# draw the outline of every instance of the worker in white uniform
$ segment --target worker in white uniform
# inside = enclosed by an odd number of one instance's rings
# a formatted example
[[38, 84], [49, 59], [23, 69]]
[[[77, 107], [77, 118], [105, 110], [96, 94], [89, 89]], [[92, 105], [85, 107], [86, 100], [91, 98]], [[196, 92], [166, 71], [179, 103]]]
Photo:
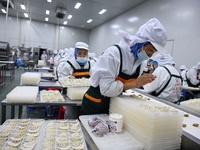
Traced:
[[182, 65], [180, 66], [181, 76], [183, 80], [183, 86], [188, 86], [186, 78], [186, 73], [188, 70], [185, 65]]
[[82, 107], [81, 108], [80, 115], [109, 113], [109, 109], [110, 97], [114, 97], [118, 96], [125, 90], [133, 88], [142, 86], [153, 81], [156, 78], [150, 74], [145, 74], [140, 76], [143, 71], [143, 66], [141, 66], [142, 61], [149, 59], [157, 51], [163, 53], [163, 47], [165, 46], [167, 38], [166, 32], [162, 24], [155, 18], [148, 20], [148, 22], [141, 26], [135, 36], [129, 34], [123, 31], [118, 31], [121, 38], [120, 42], [116, 45], [114, 45], [105, 50], [105, 51], [98, 59], [98, 60], [91, 69], [90, 74], [90, 87], [83, 97]]
[[[90, 68], [94, 65], [89, 61], [88, 57], [88, 53], [89, 47], [86, 43], [82, 42], [78, 42], [75, 44], [75, 48], [74, 55], [75, 57], [71, 59], [66, 61], [60, 62], [58, 66], [57, 71], [58, 78], [66, 77], [73, 78], [89, 78], [90, 76], [90, 72], [89, 74]], [[80, 111], [80, 107], [78, 106], [64, 106], [65, 112], [65, 116], [64, 114], [65, 119], [77, 119]]]
[[166, 100], [175, 103], [177, 103], [180, 98], [181, 94], [181, 89], [182, 79], [179, 73], [173, 65], [175, 63], [173, 60], [173, 59], [169, 53], [166, 53], [165, 55], [160, 58], [155, 61], [157, 61], [159, 66], [155, 70], [152, 74], [157, 77], [156, 78], [154, 81], [143, 86], [145, 92]]
[[54, 62], [54, 58], [55, 58], [57, 54], [57, 50], [54, 50], [54, 52], [52, 56], [51, 56], [49, 61], [51, 66], [51, 68], [53, 68]]
[[153, 69], [152, 66], [153, 58], [152, 60], [151, 58], [143, 62], [143, 64], [144, 68], [143, 73], [152, 73]]
[[91, 62], [97, 62], [98, 59], [95, 57], [97, 55], [94, 53], [88, 53], [90, 63]]
[[198, 62], [198, 63], [186, 72], [186, 78], [188, 85], [189, 86], [193, 87], [197, 87], [200, 86], [200, 80], [199, 76], [200, 72], [200, 62]]
[[62, 77], [79, 78], [85, 77], [88, 78], [90, 77], [89, 71], [93, 64], [88, 59], [88, 51], [89, 49], [87, 44], [83, 42], [77, 42], [75, 45], [75, 51], [74, 53], [75, 57], [69, 60], [65, 61], [61, 61], [58, 66], [57, 69], [57, 74], [58, 78]]
[[47, 55], [45, 51], [43, 51], [43, 54], [41, 56], [41, 60], [45, 61], [44, 62], [44, 66], [46, 66], [47, 60]]
[[54, 59], [54, 66], [56, 66], [57, 67], [59, 63], [59, 61], [63, 56], [65, 53], [66, 52], [62, 49], [61, 48], [58, 52], [58, 53]]
[[65, 61], [66, 61], [70, 58], [68, 58], [69, 52], [70, 51], [67, 47], [66, 49], [65, 47], [64, 52], [60, 58], [59, 61], [59, 63]]
[[152, 64], [153, 71], [152, 72], [157, 68], [158, 68], [158, 62], [157, 61], [153, 61]]

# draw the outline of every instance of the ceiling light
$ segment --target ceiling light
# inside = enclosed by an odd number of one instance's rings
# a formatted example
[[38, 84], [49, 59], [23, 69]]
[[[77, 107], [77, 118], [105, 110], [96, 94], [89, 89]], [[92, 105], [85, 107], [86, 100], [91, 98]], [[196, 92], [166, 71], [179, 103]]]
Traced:
[[72, 15], [68, 15], [68, 17], [66, 18], [71, 19], [72, 17]]
[[21, 5], [21, 9], [26, 10], [25, 5], [21, 4], [20, 7]]
[[74, 8], [78, 9], [81, 5], [81, 3], [77, 3]]
[[7, 12], [3, 9], [0, 10], [4, 13], [5, 13]]
[[87, 22], [88, 23], [90, 23], [94, 20], [91, 19], [90, 18]]
[[53, 1], [51, 0], [47, 0], [47, 2], [51, 3]]
[[116, 29], [117, 29], [121, 26], [114, 24], [116, 25], [112, 25], [111, 28]]
[[99, 13], [100, 14], [102, 14], [106, 12], [107, 10], [106, 9], [102, 9]]
[[46, 14], [49, 15], [50, 13], [50, 11], [48, 10], [46, 10]]
[[46, 17], [45, 20], [46, 21], [48, 21], [50, 19]]
[[132, 17], [127, 20], [130, 22], [134, 22], [138, 21], [139, 18], [137, 17]]
[[27, 19], [28, 18], [28, 14], [26, 13], [24, 13], [24, 15]]
[[67, 25], [68, 22], [66, 21], [65, 20], [63, 24], [66, 25]]

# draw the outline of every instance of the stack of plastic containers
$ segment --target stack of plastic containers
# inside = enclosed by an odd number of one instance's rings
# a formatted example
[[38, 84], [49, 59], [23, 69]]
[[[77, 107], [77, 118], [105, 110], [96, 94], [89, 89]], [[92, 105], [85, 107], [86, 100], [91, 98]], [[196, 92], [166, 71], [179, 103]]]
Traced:
[[38, 93], [38, 87], [36, 86], [19, 86], [15, 87], [11, 92], [9, 92], [6, 96], [7, 103], [35, 103]]
[[115, 113], [121, 113], [124, 117], [124, 122], [123, 127], [134, 136], [142, 143], [144, 144], [145, 149], [152, 150], [162, 149], [163, 150], [168, 150], [179, 149], [180, 147], [182, 131], [183, 115], [182, 113], [173, 108], [161, 103], [158, 103], [151, 99], [140, 94], [135, 92], [136, 93], [127, 93], [119, 97], [113, 98], [111, 100], [110, 108], [110, 112]]
[[189, 99], [191, 100], [184, 101], [180, 103], [181, 106], [189, 109], [197, 112], [200, 113], [200, 99]]
[[19, 84], [24, 85], [38, 85], [40, 81], [41, 77], [41, 73], [37, 73], [27, 72], [25, 74], [24, 72], [21, 76], [21, 83]]

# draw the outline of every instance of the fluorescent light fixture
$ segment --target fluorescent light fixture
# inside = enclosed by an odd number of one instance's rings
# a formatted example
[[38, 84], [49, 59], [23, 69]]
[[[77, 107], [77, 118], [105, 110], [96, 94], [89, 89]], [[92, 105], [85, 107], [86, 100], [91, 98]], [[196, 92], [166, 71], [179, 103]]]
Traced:
[[88, 23], [90, 23], [94, 20], [91, 19], [90, 18], [87, 22]]
[[81, 3], [77, 3], [74, 8], [79, 9], [79, 8], [81, 5]]
[[46, 10], [46, 14], [49, 15], [50, 13], [50, 11], [48, 10]]
[[67, 25], [68, 22], [66, 21], [65, 20], [63, 24], [66, 25]]
[[68, 17], [66, 18], [71, 19], [72, 17], [72, 15], [68, 15]]
[[46, 17], [45, 20], [46, 21], [48, 21], [50, 19]]
[[127, 20], [130, 22], [135, 22], [139, 20], [139, 18], [137, 17], [132, 17]]
[[121, 26], [114, 24], [116, 25], [112, 25], [111, 28], [116, 29], [117, 29]]
[[25, 5], [21, 4], [20, 7], [21, 5], [21, 9], [26, 10]]
[[26, 13], [24, 13], [24, 15], [27, 19], [28, 18], [28, 14]]
[[51, 3], [53, 1], [51, 0], [47, 0], [47, 2]]
[[106, 9], [102, 9], [99, 13], [100, 14], [102, 14], [106, 12], [107, 10]]
[[1, 9], [2, 12], [5, 13], [6, 13], [5, 9]]

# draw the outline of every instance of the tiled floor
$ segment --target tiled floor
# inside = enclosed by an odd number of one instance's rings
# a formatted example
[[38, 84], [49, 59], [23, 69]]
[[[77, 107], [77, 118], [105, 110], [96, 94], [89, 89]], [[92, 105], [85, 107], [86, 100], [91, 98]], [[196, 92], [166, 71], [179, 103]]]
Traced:
[[[4, 100], [5, 99], [7, 94], [17, 86], [21, 85], [20, 84], [20, 80], [21, 74], [25, 72], [23, 68], [20, 68], [15, 70], [15, 75], [14, 79], [12, 79], [6, 78], [6, 83], [4, 87], [0, 87], [0, 101]], [[44, 107], [31, 107], [33, 110], [28, 109], [31, 108], [23, 105], [22, 118], [38, 118], [49, 119], [53, 119], [57, 118], [56, 112], [55, 114], [52, 118], [48, 118], [45, 114], [46, 108]], [[6, 119], [10, 119], [11, 117], [11, 113], [10, 115], [11, 109], [10, 105], [9, 107], [8, 105], [6, 108]], [[15, 118], [17, 118], [18, 114], [18, 109], [16, 106], [15, 111]], [[0, 106], [0, 122], [1, 120], [2, 109]], [[57, 113], [58, 109], [58, 107], [56, 111]]]

